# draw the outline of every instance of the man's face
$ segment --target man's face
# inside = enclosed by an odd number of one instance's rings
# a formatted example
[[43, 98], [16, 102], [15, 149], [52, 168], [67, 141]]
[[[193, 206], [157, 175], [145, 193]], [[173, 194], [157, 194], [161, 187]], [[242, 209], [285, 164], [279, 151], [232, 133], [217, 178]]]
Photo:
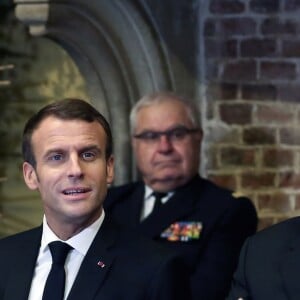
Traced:
[[[132, 143], [136, 158], [138, 167], [146, 184], [156, 191], [166, 192], [174, 189], [184, 184], [194, 176], [198, 172], [200, 151], [200, 145], [202, 137], [201, 130], [195, 132], [186, 134], [184, 137], [176, 138], [167, 137], [166, 135], [161, 135], [157, 138], [152, 140], [146, 140], [142, 138], [132, 138]], [[184, 107], [180, 102], [171, 100], [159, 104], [155, 104], [143, 108], [137, 113], [136, 126], [134, 133], [138, 135], [146, 132], [163, 132], [178, 128], [195, 129], [189, 118]]]
[[33, 151], [36, 161], [36, 166], [35, 170], [27, 161], [23, 165], [23, 172], [25, 181], [30, 189], [36, 189], [40, 192], [46, 217], [49, 224], [75, 224], [87, 226], [95, 221], [100, 215], [102, 211], [102, 204], [107, 192], [107, 185], [111, 183], [113, 179], [113, 157], [106, 160], [105, 155], [106, 138], [105, 131], [97, 121], [90, 123], [78, 120], [61, 120], [54, 117], [47, 117], [34, 132], [32, 136], [32, 143]]

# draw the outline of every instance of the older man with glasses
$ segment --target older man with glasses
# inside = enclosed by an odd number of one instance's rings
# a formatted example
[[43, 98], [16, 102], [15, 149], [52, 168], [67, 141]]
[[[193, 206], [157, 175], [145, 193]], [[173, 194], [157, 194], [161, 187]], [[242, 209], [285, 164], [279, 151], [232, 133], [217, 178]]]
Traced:
[[110, 189], [104, 205], [107, 213], [112, 215], [115, 220], [125, 227], [133, 228], [141, 233], [174, 250], [184, 259], [189, 275], [190, 286], [193, 300], [223, 300], [229, 291], [231, 279], [236, 266], [241, 246], [247, 237], [255, 233], [257, 225], [257, 216], [256, 211], [251, 201], [244, 197], [234, 197], [233, 192], [221, 187], [199, 176], [200, 152], [203, 133], [201, 128], [198, 111], [190, 101], [176, 94], [169, 92], [159, 92], [145, 96], [136, 103], [130, 114], [132, 144], [137, 164], [142, 180]]

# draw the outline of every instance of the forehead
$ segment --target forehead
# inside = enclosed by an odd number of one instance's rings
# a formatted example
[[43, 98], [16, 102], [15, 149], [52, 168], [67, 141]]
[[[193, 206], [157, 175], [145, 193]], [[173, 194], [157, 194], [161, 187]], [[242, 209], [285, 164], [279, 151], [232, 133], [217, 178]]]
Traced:
[[164, 128], [170, 127], [176, 125], [192, 125], [186, 108], [183, 103], [171, 99], [160, 103], [154, 103], [148, 106], [141, 108], [138, 112], [136, 120], [136, 128], [156, 128], [160, 130]]
[[32, 135], [32, 140], [33, 144], [40, 145], [59, 145], [57, 144], [65, 145], [77, 143], [80, 141], [85, 142], [94, 142], [96, 141], [102, 144], [104, 144], [106, 140], [106, 136], [103, 128], [99, 123], [95, 121], [91, 122], [87, 122], [82, 120], [64, 120], [51, 116], [44, 119], [35, 130]]

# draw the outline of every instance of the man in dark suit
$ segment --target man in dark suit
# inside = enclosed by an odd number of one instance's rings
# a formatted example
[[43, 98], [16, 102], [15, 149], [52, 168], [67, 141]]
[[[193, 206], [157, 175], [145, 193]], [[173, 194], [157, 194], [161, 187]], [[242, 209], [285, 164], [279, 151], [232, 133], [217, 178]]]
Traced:
[[268, 299], [277, 300], [296, 300], [300, 299], [300, 286], [299, 281], [300, 259], [300, 238], [299, 234], [300, 230], [300, 218], [296, 217], [270, 227], [257, 233], [246, 241], [242, 249], [237, 270], [234, 276], [232, 287], [228, 300], [264, 300]]
[[[191, 103], [179, 96], [168, 92], [161, 92], [148, 95], [144, 97], [133, 107], [130, 117], [131, 125], [132, 143], [138, 167], [142, 177], [142, 181], [127, 184], [123, 186], [110, 188], [104, 205], [106, 210], [112, 217], [124, 227], [133, 228], [143, 234], [175, 250], [184, 260], [189, 274], [189, 280], [192, 293], [192, 299], [222, 300], [227, 296], [240, 249], [245, 239], [256, 231], [257, 217], [255, 209], [250, 200], [244, 197], [236, 198], [229, 190], [219, 187], [198, 175], [202, 134], [198, 111]], [[160, 199], [156, 200], [156, 194], [160, 194]]]
[[[107, 190], [107, 186], [113, 179], [112, 137], [109, 125], [101, 114], [85, 101], [76, 99], [66, 99], [49, 105], [43, 108], [28, 121], [25, 127], [23, 137], [23, 173], [26, 184], [30, 189], [39, 191], [42, 200], [44, 211], [43, 223], [40, 227], [2, 239], [0, 243], [0, 300], [40, 300], [44, 299], [59, 300], [107, 300], [182, 299], [189, 298], [189, 291], [185, 283], [181, 263], [173, 253], [150, 240], [119, 228], [106, 217], [102, 207]], [[61, 296], [55, 296], [58, 291]], [[61, 283], [61, 289], [57, 288]]]

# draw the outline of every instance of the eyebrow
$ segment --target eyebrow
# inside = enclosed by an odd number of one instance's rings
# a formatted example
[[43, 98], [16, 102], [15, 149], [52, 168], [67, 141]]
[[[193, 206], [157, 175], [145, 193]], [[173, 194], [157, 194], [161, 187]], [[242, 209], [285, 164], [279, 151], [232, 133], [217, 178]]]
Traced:
[[103, 152], [101, 148], [100, 148], [96, 145], [89, 145], [91, 146], [86, 146], [80, 149], [79, 152], [80, 153], [82, 153], [88, 151], [95, 151], [99, 153], [102, 153]]
[[[189, 127], [188, 127], [189, 125], [185, 125], [181, 123], [177, 124], [175, 124], [169, 127], [168, 129], [164, 130], [165, 133], [165, 131], [169, 131], [171, 130], [185, 128], [189, 129]], [[140, 131], [142, 132], [162, 132], [159, 130], [147, 128], [145, 128]]]
[[[89, 145], [78, 149], [77, 151], [78, 153], [82, 153], [88, 151], [96, 151], [97, 153], [101, 153], [103, 152], [101, 148], [100, 148], [96, 145]], [[46, 157], [53, 153], [62, 153], [69, 152], [62, 148], [53, 148], [48, 150], [47, 150], [44, 156], [45, 157]]]

